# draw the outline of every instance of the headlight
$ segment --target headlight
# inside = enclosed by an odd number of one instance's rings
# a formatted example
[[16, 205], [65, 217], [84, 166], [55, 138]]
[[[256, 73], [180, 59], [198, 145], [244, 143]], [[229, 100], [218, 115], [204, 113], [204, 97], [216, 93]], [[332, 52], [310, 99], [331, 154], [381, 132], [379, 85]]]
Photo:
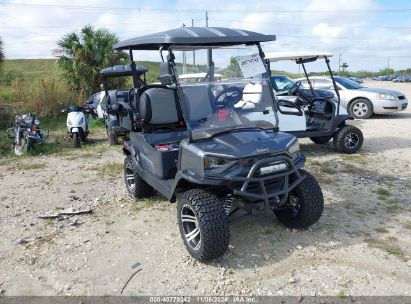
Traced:
[[32, 117], [30, 116], [25, 116], [24, 119], [24, 123], [29, 124], [33, 123], [32, 122]]
[[288, 147], [287, 146], [287, 150], [293, 157], [294, 158], [298, 157], [300, 150], [299, 144], [298, 140], [293, 141], [295, 142], [290, 143]]
[[387, 94], [380, 93], [376, 95], [377, 100], [378, 99], [391, 100], [395, 100], [396, 98], [396, 96], [395, 95]]
[[204, 159], [204, 167], [205, 169], [209, 169], [220, 168], [226, 165], [232, 161], [226, 159], [217, 157], [205, 156]]
[[37, 119], [35, 119], [34, 122], [34, 124], [38, 126], [40, 123], [41, 122]]
[[20, 122], [21, 118], [22, 118], [21, 115], [16, 115], [15, 118], [15, 122]]
[[82, 123], [83, 125], [84, 119], [82, 116], [79, 121], [80, 126]]
[[68, 118], [67, 123], [70, 125], [72, 125], [72, 121], [69, 119]]

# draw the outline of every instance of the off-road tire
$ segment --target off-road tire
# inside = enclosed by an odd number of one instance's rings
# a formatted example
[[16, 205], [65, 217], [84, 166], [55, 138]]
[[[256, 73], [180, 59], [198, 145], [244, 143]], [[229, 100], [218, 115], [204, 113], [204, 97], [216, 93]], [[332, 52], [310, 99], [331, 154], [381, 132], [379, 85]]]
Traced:
[[[373, 112], [373, 106], [371, 102], [367, 99], [363, 98], [358, 98], [360, 99], [357, 99], [352, 102], [351, 103], [349, 107], [349, 112], [354, 118], [359, 119], [366, 119], [372, 116]], [[357, 107], [361, 108], [361, 112], [365, 109], [367, 109], [365, 113], [361, 115], [358, 115], [358, 111], [356, 111], [356, 107]], [[362, 105], [362, 107], [359, 106]]]
[[360, 129], [354, 126], [350, 125], [343, 125], [334, 135], [333, 144], [338, 151], [347, 154], [353, 154], [357, 152], [361, 147], [363, 143], [363, 135]]
[[331, 140], [332, 136], [324, 136], [320, 137], [310, 137], [310, 140], [317, 144], [325, 144], [329, 142]]
[[110, 128], [107, 128], [107, 133], [109, 144], [110, 146], [117, 145], [118, 145], [118, 136], [116, 132], [111, 130]]
[[14, 151], [17, 156], [21, 156], [27, 154], [28, 150], [28, 138], [23, 136], [20, 139], [20, 145], [14, 145]]
[[[224, 210], [223, 205], [216, 195], [208, 191], [201, 189], [193, 189], [184, 192], [179, 195], [177, 199], [177, 214], [179, 229], [185, 245], [188, 251], [192, 257], [202, 262], [209, 261], [219, 257], [225, 253], [228, 247], [230, 238], [229, 226], [227, 216]], [[183, 223], [182, 213], [191, 210], [196, 220], [200, 239], [198, 247], [193, 248], [193, 244], [188, 241], [186, 236], [187, 230], [187, 220]]]
[[[124, 175], [125, 183], [127, 190], [130, 195], [136, 199], [139, 199], [149, 197], [153, 195], [153, 188], [144, 181], [138, 174], [134, 164], [131, 156], [130, 155], [125, 158], [124, 163]], [[134, 178], [134, 186], [132, 186], [130, 178]]]
[[311, 174], [304, 170], [299, 170], [301, 175], [306, 175], [306, 177], [289, 195], [288, 203], [293, 196], [297, 197], [299, 201], [299, 209], [297, 213], [292, 215], [290, 214], [289, 210], [275, 210], [274, 212], [280, 222], [284, 224], [287, 228], [296, 229], [301, 229], [306, 228], [318, 221], [322, 214], [324, 206], [324, 200], [321, 188], [315, 178]]
[[79, 133], [76, 132], [72, 134], [73, 144], [75, 148], [80, 148], [81, 146], [81, 142]]

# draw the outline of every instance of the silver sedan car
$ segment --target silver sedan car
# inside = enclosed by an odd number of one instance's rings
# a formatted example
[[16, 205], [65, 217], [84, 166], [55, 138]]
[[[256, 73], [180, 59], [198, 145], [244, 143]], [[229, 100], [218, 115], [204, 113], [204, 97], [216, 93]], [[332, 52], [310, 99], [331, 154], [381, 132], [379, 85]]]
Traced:
[[[398, 91], [390, 90], [379, 88], [370, 88], [344, 77], [335, 76], [335, 78], [341, 99], [342, 104], [353, 117], [363, 119], [368, 118], [373, 114], [381, 114], [405, 110], [408, 105], [408, 101], [405, 95]], [[309, 78], [314, 88], [321, 89], [334, 90], [334, 88], [330, 77], [315, 76]], [[301, 78], [296, 81], [300, 81], [304, 87], [308, 87], [307, 78]]]

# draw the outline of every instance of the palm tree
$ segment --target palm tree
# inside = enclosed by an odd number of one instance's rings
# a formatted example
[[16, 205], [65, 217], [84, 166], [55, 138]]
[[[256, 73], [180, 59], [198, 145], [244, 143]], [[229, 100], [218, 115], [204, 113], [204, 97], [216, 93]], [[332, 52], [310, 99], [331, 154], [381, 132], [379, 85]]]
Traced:
[[5, 59], [5, 54], [3, 48], [3, 42], [1, 36], [0, 39], [0, 66]]
[[64, 76], [68, 82], [74, 89], [83, 90], [89, 94], [99, 90], [101, 81], [100, 78], [100, 70], [105, 67], [120, 64], [124, 64], [127, 57], [125, 53], [112, 50], [113, 45], [118, 42], [117, 36], [105, 29], [101, 29], [94, 30], [93, 26], [85, 26], [78, 34], [74, 32], [65, 35], [62, 39], [57, 42], [59, 49], [57, 50], [58, 58], [57, 62], [64, 72]]

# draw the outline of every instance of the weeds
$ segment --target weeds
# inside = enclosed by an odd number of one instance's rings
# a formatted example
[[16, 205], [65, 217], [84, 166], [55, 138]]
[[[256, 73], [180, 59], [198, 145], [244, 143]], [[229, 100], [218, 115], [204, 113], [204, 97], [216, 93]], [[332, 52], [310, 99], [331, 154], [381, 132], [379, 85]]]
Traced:
[[97, 174], [101, 177], [116, 177], [120, 175], [123, 171], [123, 164], [121, 163], [108, 163], [98, 167], [98, 171]]
[[377, 227], [379, 228], [375, 228], [374, 230], [379, 233], [388, 233], [389, 232], [386, 228], [382, 227]]
[[15, 166], [16, 169], [21, 170], [30, 170], [43, 169], [47, 166], [46, 165], [45, 163], [16, 163]]

